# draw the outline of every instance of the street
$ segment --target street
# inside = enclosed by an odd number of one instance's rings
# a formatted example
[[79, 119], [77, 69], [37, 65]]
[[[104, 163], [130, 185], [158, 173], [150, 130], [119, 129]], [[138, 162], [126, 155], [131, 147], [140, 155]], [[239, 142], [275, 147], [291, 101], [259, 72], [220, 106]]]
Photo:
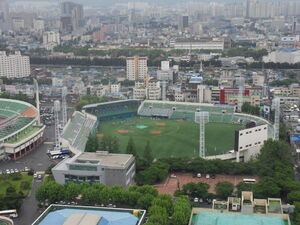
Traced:
[[[16, 161], [11, 161], [1, 162], [0, 166], [0, 170], [4, 171], [7, 169], [16, 169], [20, 170], [26, 167], [30, 168], [36, 171], [43, 171], [47, 169], [52, 162], [50, 160], [46, 153], [49, 148], [52, 147], [52, 143], [54, 142], [54, 126], [46, 127], [44, 134], [45, 143], [22, 158]], [[15, 225], [30, 225], [41, 213], [38, 209], [38, 203], [35, 198], [35, 192], [38, 187], [42, 182], [42, 180], [34, 179], [31, 191], [29, 195], [23, 201], [21, 208], [18, 213], [19, 217], [14, 220]]]

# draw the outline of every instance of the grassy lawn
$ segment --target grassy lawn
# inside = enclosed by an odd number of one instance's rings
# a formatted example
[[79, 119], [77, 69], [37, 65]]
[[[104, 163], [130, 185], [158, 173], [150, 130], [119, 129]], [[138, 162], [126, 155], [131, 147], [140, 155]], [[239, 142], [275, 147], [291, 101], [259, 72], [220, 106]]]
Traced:
[[[153, 153], [156, 158], [167, 157], [190, 157], [198, 155], [199, 147], [199, 125], [192, 121], [182, 121], [180, 122], [175, 120], [161, 119], [153, 119], [145, 117], [140, 118], [136, 117], [125, 120], [117, 120], [102, 122], [100, 124], [99, 134], [101, 135], [116, 136], [119, 140], [121, 152], [125, 152], [126, 146], [131, 135], [133, 139], [139, 154], [143, 153], [147, 140], [149, 140]], [[205, 137], [206, 141], [206, 148], [207, 150], [206, 155], [211, 155], [220, 154], [233, 149], [234, 145], [234, 131], [243, 128], [242, 125], [221, 123], [208, 123], [206, 126], [206, 133]]]
[[26, 175], [28, 174], [26, 173], [21, 173], [21, 179], [17, 180], [14, 180], [13, 177], [14, 176], [13, 174], [7, 175], [0, 175], [0, 195], [5, 195], [6, 193], [6, 189], [10, 186], [14, 187], [16, 190], [16, 192], [19, 192], [20, 190], [20, 186], [23, 181], [25, 181], [29, 182], [30, 185], [28, 189], [23, 189], [21, 190], [25, 195], [26, 196], [28, 195], [31, 188], [33, 176]]

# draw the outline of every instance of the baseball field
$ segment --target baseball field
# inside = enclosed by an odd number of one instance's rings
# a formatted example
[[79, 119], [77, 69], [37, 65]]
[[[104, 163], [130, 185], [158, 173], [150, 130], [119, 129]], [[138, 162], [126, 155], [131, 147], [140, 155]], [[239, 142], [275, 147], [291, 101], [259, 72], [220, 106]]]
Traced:
[[[189, 120], [178, 120], [156, 119], [145, 117], [134, 117], [136, 118], [123, 119], [101, 122], [98, 134], [97, 135], [100, 139], [104, 136], [113, 136], [118, 138], [121, 152], [125, 152], [125, 151], [129, 138], [132, 137], [136, 146], [138, 154], [142, 155], [147, 141], [149, 140], [153, 154], [155, 158], [170, 157], [191, 157], [199, 155], [199, 124]], [[221, 154], [233, 149], [234, 145], [234, 131], [244, 127], [238, 124], [218, 123], [207, 123], [205, 127], [206, 156]]]

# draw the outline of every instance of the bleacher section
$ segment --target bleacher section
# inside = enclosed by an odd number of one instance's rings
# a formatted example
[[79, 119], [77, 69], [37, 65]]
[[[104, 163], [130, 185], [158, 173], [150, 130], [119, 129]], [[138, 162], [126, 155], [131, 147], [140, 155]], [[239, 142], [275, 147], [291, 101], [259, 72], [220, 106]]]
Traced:
[[83, 111], [94, 115], [97, 116], [98, 120], [100, 121], [111, 120], [117, 118], [125, 118], [129, 117], [136, 116], [138, 108], [140, 105], [141, 101], [139, 100], [123, 100], [119, 101], [109, 102], [104, 103], [94, 104], [87, 105], [83, 107]]
[[[61, 137], [62, 139], [63, 145], [69, 145], [63, 147], [69, 147], [71, 151], [72, 150], [79, 151], [84, 151], [87, 140], [90, 134], [94, 132], [97, 127], [97, 118], [94, 116], [87, 113], [83, 113], [76, 111], [74, 113], [64, 129]], [[67, 143], [64, 144], [65, 140]]]
[[141, 106], [139, 110], [138, 114], [142, 116], [152, 116], [156, 114], [162, 113], [169, 116], [168, 117], [168, 118], [175, 119], [194, 119], [195, 117], [194, 113], [200, 111], [206, 111], [212, 113], [226, 114], [227, 113], [231, 115], [234, 111], [234, 106], [222, 105], [204, 104], [190, 103], [174, 102], [152, 101], [144, 101]]
[[21, 113], [22, 112], [28, 108], [29, 108], [29, 106], [21, 103], [15, 102], [12, 101], [8, 99], [9, 100], [0, 99], [0, 109], [4, 109], [9, 110], [15, 112]]
[[28, 124], [33, 120], [33, 118], [19, 117], [20, 118], [16, 118], [16, 120], [8, 125], [4, 127], [1, 127], [0, 132], [0, 139], [1, 139], [19, 130]]

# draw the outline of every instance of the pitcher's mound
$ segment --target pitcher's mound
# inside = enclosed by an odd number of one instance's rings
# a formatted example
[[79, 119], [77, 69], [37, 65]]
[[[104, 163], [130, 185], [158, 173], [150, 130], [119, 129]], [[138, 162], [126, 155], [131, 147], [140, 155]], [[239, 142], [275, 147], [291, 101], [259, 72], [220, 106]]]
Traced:
[[175, 121], [179, 122], [184, 122], [184, 120], [182, 119], [180, 119]]
[[166, 124], [161, 122], [157, 122], [156, 125], [159, 126], [166, 126]]
[[129, 133], [129, 131], [127, 130], [118, 130], [119, 133]]
[[150, 131], [151, 134], [161, 134], [161, 131], [153, 130], [155, 131]]
[[103, 137], [105, 135], [101, 133], [102, 134], [97, 134], [97, 137]]

